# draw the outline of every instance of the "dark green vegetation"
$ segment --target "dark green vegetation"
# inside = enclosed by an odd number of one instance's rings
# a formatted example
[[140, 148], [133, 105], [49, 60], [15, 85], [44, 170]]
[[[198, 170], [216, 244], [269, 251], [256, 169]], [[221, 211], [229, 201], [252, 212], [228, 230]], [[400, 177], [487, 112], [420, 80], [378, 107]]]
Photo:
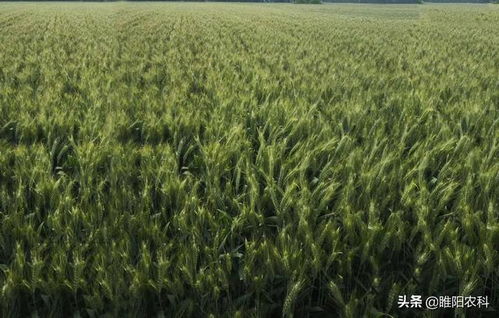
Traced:
[[499, 298], [499, 223], [498, 219], [499, 177], [499, 11], [497, 6], [274, 6], [211, 4], [0, 4], [0, 317], [121, 316], [229, 316], [312, 315], [358, 317], [389, 313], [397, 317], [415, 314], [396, 307], [397, 295], [488, 295], [490, 304], [497, 309]]

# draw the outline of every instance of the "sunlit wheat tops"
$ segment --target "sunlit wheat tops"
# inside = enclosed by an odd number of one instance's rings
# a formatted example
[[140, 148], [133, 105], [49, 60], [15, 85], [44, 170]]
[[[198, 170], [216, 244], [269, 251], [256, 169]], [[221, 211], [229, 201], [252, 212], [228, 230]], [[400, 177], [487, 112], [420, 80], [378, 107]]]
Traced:
[[[394, 317], [413, 316], [417, 313], [396, 308], [398, 295], [487, 295], [493, 309], [499, 308], [499, 147], [499, 6], [401, 6], [209, 4], [4, 4], [0, 4], [0, 315], [4, 317], [124, 317], [273, 317], [277, 316], [376, 317], [386, 313]], [[477, 318], [479, 313], [461, 310], [458, 314]]]

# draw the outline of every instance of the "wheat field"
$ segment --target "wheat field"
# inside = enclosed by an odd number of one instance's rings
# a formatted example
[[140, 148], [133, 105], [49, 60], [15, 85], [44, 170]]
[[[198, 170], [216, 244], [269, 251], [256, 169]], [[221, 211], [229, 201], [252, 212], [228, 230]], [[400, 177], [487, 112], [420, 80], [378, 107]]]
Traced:
[[[474, 317], [492, 313], [499, 307], [499, 5], [326, 5], [165, 3], [0, 3], [0, 317], [412, 317], [416, 315]], [[430, 311], [397, 308], [398, 295], [487, 295], [491, 305], [488, 311], [459, 309]]]

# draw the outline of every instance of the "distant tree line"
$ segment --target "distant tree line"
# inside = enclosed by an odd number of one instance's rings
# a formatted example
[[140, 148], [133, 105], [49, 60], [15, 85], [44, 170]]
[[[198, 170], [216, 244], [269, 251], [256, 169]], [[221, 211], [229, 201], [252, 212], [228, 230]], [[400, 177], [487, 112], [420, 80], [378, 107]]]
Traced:
[[424, 0], [424, 2], [433, 3], [488, 3], [493, 1], [485, 0]]
[[[142, 2], [146, 1], [163, 2], [249, 2], [272, 3], [294, 3], [301, 4], [306, 3], [310, 4], [331, 3], [364, 3], [397, 4], [415, 4], [427, 2], [428, 3], [490, 3], [488, 2], [498, 3], [499, 0], [128, 0], [131, 2]], [[112, 2], [115, 0], [42, 0], [43, 2], [47, 1], [84, 2]], [[37, 0], [8, 0], [6, 1], [33, 2], [37, 2]], [[5, 0], [0, 0], [1, 2]]]
[[322, 0], [323, 3], [370, 3], [399, 4], [408, 4], [429, 3], [488, 3], [496, 0], [438, 0]]
[[322, 2], [327, 3], [371, 3], [376, 4], [374, 3], [393, 4], [414, 4], [421, 3], [421, 0], [322, 0]]

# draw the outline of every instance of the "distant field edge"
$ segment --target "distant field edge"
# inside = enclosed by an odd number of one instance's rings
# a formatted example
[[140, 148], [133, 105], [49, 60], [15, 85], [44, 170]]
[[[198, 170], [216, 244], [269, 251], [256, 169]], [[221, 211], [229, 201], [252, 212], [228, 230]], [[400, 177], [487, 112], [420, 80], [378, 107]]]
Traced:
[[493, 0], [239, 0], [235, 1], [227, 0], [216, 0], [212, 1], [210, 0], [206, 1], [200, 0], [45, 0], [41, 1], [33, 0], [0, 0], [0, 3], [11, 2], [28, 2], [32, 3], [43, 2], [95, 2], [103, 3], [112, 2], [187, 2], [198, 3], [202, 2], [219, 3], [282, 3], [311, 4], [328, 3], [351, 4], [419, 4], [426, 3], [457, 4], [461, 3], [466, 4], [478, 4], [499, 3], [499, 1]]

